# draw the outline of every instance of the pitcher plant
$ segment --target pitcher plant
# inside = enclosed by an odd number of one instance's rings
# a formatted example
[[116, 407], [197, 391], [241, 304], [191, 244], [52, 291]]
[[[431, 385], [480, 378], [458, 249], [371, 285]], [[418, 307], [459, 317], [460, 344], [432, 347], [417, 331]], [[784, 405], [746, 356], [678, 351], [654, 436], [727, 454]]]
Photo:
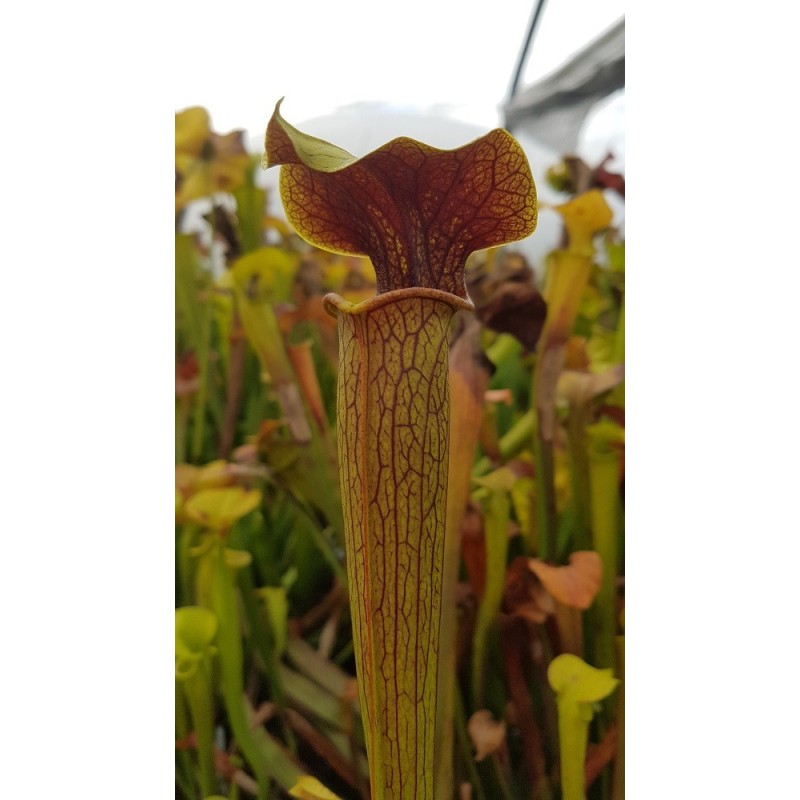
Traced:
[[472, 252], [522, 239], [534, 231], [537, 219], [536, 191], [527, 158], [514, 138], [499, 128], [455, 150], [440, 150], [408, 138], [397, 138], [359, 159], [337, 146], [300, 132], [281, 117], [279, 102], [267, 127], [263, 166], [281, 165], [280, 193], [289, 222], [306, 241], [324, 250], [370, 257], [376, 272], [377, 296], [354, 305], [335, 294], [326, 295], [325, 308], [338, 320], [339, 356], [337, 415], [340, 482], [344, 511], [347, 568], [360, 699], [364, 714], [372, 800], [433, 800], [435, 783], [436, 716], [448, 474], [449, 427], [448, 336], [453, 313], [474, 309], [465, 286], [465, 261]]

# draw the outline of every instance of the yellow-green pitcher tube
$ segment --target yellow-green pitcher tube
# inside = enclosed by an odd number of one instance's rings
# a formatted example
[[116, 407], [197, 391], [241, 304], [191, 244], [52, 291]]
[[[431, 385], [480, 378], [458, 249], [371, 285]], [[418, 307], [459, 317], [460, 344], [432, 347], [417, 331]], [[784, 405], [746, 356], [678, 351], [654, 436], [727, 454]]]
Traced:
[[372, 800], [434, 800], [435, 731], [449, 436], [448, 333], [454, 311], [474, 308], [468, 300], [437, 289], [411, 288], [386, 292], [356, 306], [333, 294], [325, 298], [326, 309], [338, 318], [339, 360], [337, 424], [348, 575], [361, 704], [364, 710]]

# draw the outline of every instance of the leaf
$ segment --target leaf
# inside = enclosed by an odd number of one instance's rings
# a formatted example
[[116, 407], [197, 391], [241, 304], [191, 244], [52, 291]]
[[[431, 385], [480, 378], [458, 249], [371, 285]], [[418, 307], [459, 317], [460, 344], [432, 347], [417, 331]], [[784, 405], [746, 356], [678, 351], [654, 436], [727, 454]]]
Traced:
[[[451, 795], [455, 705], [452, 677], [457, 668], [458, 605], [457, 596], [462, 544], [462, 524], [467, 508], [471, 483], [471, 468], [474, 460], [486, 389], [488, 385], [491, 367], [480, 345], [481, 326], [473, 314], [460, 311], [456, 318], [458, 326], [450, 345], [449, 364], [449, 380], [451, 400], [451, 421], [449, 441], [445, 547], [442, 583], [442, 615], [439, 654], [437, 718], [438, 761], [436, 794], [443, 797]], [[486, 564], [481, 540], [481, 563]]]
[[202, 659], [210, 656], [215, 652], [211, 644], [216, 636], [218, 624], [216, 615], [208, 609], [198, 606], [186, 606], [175, 610], [175, 659], [176, 679], [181, 680], [187, 680], [194, 676]]
[[281, 656], [285, 650], [288, 632], [287, 622], [289, 608], [286, 588], [282, 587], [267, 586], [256, 590], [257, 594], [264, 599], [271, 627], [276, 655]]
[[599, 555], [593, 551], [577, 551], [569, 556], [570, 566], [552, 566], [539, 559], [530, 559], [527, 566], [540, 580], [549, 593], [557, 600], [563, 604], [584, 610], [590, 607], [600, 588], [602, 575], [602, 563]]
[[275, 303], [289, 301], [291, 294], [291, 284], [298, 267], [297, 257], [282, 249], [275, 247], [262, 247], [239, 258], [231, 265], [230, 272], [237, 288], [253, 303]]
[[222, 459], [218, 459], [200, 467], [184, 463], [175, 466], [175, 479], [176, 489], [185, 499], [203, 489], [216, 488], [227, 486], [234, 482], [235, 477], [228, 462]]
[[578, 312], [580, 300], [591, 270], [591, 261], [588, 257], [562, 250], [552, 252], [548, 258], [548, 270], [544, 295], [548, 305], [546, 321], [538, 345], [538, 356], [535, 371], [535, 392], [537, 409], [539, 413], [540, 435], [546, 441], [552, 441], [555, 434], [555, 405], [558, 379], [562, 369], [566, 353], [566, 344], [569, 339]]
[[532, 551], [535, 549], [535, 540], [533, 499], [535, 495], [535, 478], [530, 475], [522, 475], [511, 489], [511, 498], [514, 511], [523, 539], [527, 542]]
[[267, 247], [240, 259], [232, 266], [233, 284], [240, 318], [248, 340], [256, 353], [263, 369], [268, 375], [285, 419], [295, 441], [304, 445], [312, 439], [312, 433], [295, 375], [286, 352], [272, 301], [282, 292], [288, 298], [290, 277], [296, 266], [296, 260], [277, 248]]
[[304, 800], [342, 800], [336, 795], [328, 789], [318, 780], [312, 776], [308, 775], [304, 775], [299, 778], [297, 782], [289, 791], [290, 796]]
[[592, 334], [587, 343], [587, 353], [589, 357], [592, 371], [599, 372], [607, 370], [620, 361], [616, 354], [617, 336], [615, 332], [608, 330], [596, 324], [592, 329]]
[[175, 126], [176, 209], [182, 208], [190, 201], [211, 195], [217, 192], [229, 192], [243, 184], [250, 158], [244, 147], [243, 140], [244, 131], [238, 129], [222, 136], [211, 131], [208, 112], [200, 107], [192, 107], [175, 114]]
[[299, 638], [291, 638], [287, 641], [286, 652], [288, 660], [301, 672], [329, 691], [335, 696], [352, 704], [353, 710], [360, 716], [360, 707], [357, 688], [355, 679], [334, 663], [326, 659], [303, 639]]
[[566, 203], [553, 207], [563, 219], [569, 238], [568, 250], [578, 255], [592, 256], [594, 252], [592, 241], [594, 234], [608, 227], [613, 219], [613, 214], [601, 191], [597, 189], [592, 189], [572, 199]]
[[530, 353], [535, 349], [543, 326], [546, 314], [546, 303], [536, 288], [518, 283], [508, 283], [498, 288], [485, 305], [477, 309], [478, 316], [485, 325], [496, 332], [513, 334]]
[[376, 271], [378, 293], [416, 286], [443, 290], [465, 298], [464, 273], [465, 262], [471, 252], [524, 238], [535, 230], [537, 217], [535, 186], [525, 154], [511, 134], [499, 129], [457, 149], [444, 151], [408, 138], [398, 138], [359, 159], [340, 148], [300, 132], [281, 118], [279, 101], [268, 126], [265, 143], [265, 166], [282, 165], [280, 180], [281, 197], [288, 219], [301, 236], [315, 246], [335, 252], [369, 256]]
[[228, 531], [236, 521], [257, 507], [261, 501], [261, 493], [257, 490], [246, 490], [241, 487], [227, 487], [225, 488], [205, 489], [192, 496], [185, 504], [184, 511], [193, 520], [204, 527], [216, 531]]
[[486, 487], [493, 491], [510, 492], [520, 476], [511, 466], [505, 465], [482, 477], [474, 477], [473, 482], [478, 485]]
[[625, 193], [625, 181], [622, 175], [608, 171], [604, 166], [614, 158], [610, 152], [597, 167], [593, 169], [581, 159], [575, 156], [567, 156], [559, 163], [547, 170], [547, 180], [557, 191], [581, 194], [592, 188], [606, 188], [616, 190], [624, 199]]
[[589, 726], [594, 712], [593, 705], [608, 696], [617, 686], [619, 681], [613, 678], [611, 669], [597, 669], [587, 664], [581, 658], [565, 652], [553, 659], [547, 670], [548, 682], [557, 695], [557, 702], [559, 726], [559, 748], [561, 756], [561, 779], [563, 800], [584, 800], [586, 750]]
[[597, 669], [589, 665], [577, 656], [570, 654], [562, 654], [553, 659], [548, 669], [548, 681], [554, 691], [565, 699], [577, 703], [596, 703], [611, 694], [619, 683], [613, 676], [612, 669]]
[[625, 180], [624, 176], [618, 173], [613, 173], [607, 170], [605, 166], [609, 161], [613, 160], [613, 156], [610, 152], [598, 166], [595, 170], [593, 177], [596, 184], [602, 188], [606, 188], [614, 190], [624, 198], [625, 196]]
[[588, 371], [590, 363], [586, 349], [587, 343], [586, 337], [574, 335], [567, 339], [564, 363], [564, 369], [582, 372]]
[[606, 249], [609, 269], [615, 272], [624, 273], [625, 267], [625, 241], [619, 243], [607, 242]]
[[233, 570], [242, 569], [248, 566], [252, 563], [252, 554], [248, 551], [229, 548], [225, 548], [224, 554], [225, 558], [225, 562], [228, 567]]
[[[443, 569], [450, 414], [447, 345], [453, 311], [469, 306], [465, 300], [438, 291], [419, 289], [379, 296], [354, 306], [334, 295], [327, 298], [338, 317], [340, 352], [337, 426], [347, 565], [357, 669], [374, 800], [393, 796], [387, 788], [403, 774], [403, 797], [430, 797], [433, 793], [437, 672]], [[413, 746], [403, 744], [413, 735]]]
[[625, 429], [620, 425], [611, 419], [603, 418], [598, 422], [587, 426], [586, 430], [590, 443], [590, 453], [600, 456], [618, 453], [625, 440]]
[[475, 759], [478, 763], [488, 756], [500, 750], [504, 746], [506, 738], [506, 727], [505, 722], [495, 720], [491, 712], [486, 709], [481, 709], [472, 714], [467, 724], [467, 730], [475, 750]]
[[324, 433], [328, 430], [327, 415], [312, 355], [312, 343], [309, 339], [300, 343], [287, 346], [287, 354], [294, 370], [300, 388], [313, 418], [320, 432]]
[[509, 467], [503, 467], [480, 479], [473, 479], [489, 488], [489, 496], [483, 505], [485, 518], [484, 528], [486, 548], [486, 580], [476, 619], [472, 655], [472, 680], [473, 702], [477, 704], [483, 703], [488, 635], [491, 626], [501, 606], [508, 547], [510, 510], [509, 491], [518, 478]]
[[593, 398], [613, 388], [621, 383], [624, 378], [624, 365], [617, 364], [601, 373], [593, 373], [579, 372], [572, 370], [566, 370], [560, 374], [557, 386], [558, 394], [564, 399], [573, 404], [585, 404]]
[[201, 653], [205, 651], [214, 639], [217, 629], [217, 623], [216, 616], [208, 609], [197, 606], [188, 606], [175, 609], [175, 630], [176, 642], [180, 642], [181, 646], [192, 652]]
[[526, 350], [533, 351], [540, 335], [546, 314], [546, 305], [536, 286], [535, 274], [523, 256], [517, 252], [504, 252], [501, 259], [491, 270], [470, 269], [466, 277], [470, 296], [475, 304], [477, 316], [485, 326], [499, 333], [510, 333], [522, 343]]

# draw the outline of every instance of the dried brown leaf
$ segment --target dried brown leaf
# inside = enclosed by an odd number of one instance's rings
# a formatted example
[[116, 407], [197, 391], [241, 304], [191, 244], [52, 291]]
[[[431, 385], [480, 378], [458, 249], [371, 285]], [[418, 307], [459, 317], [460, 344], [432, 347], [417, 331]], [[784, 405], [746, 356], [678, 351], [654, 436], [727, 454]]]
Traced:
[[600, 557], [595, 551], [576, 551], [569, 556], [570, 564], [566, 566], [552, 566], [539, 559], [528, 559], [528, 568], [537, 576], [548, 591], [560, 602], [566, 605], [585, 610], [590, 607], [601, 585], [602, 571], [602, 562]]
[[540, 335], [546, 314], [546, 304], [536, 286], [535, 276], [523, 255], [513, 252], [505, 252], [496, 265], [488, 271], [472, 270], [467, 274], [467, 284], [471, 298], [475, 304], [477, 317], [485, 326], [499, 333], [508, 333], [516, 337], [528, 351], [533, 351]]
[[481, 709], [472, 714], [467, 724], [467, 729], [475, 750], [475, 760], [479, 762], [489, 755], [498, 751], [503, 747], [506, 737], [506, 726], [504, 721], [496, 721], [489, 710]]
[[545, 301], [535, 287], [514, 282], [500, 286], [483, 306], [477, 308], [476, 312], [480, 320], [488, 327], [500, 333], [508, 333], [517, 338], [527, 351], [534, 351], [543, 327], [547, 309]]
[[540, 580], [529, 570], [527, 558], [521, 556], [514, 559], [507, 568], [503, 593], [502, 610], [506, 613], [526, 620], [533, 623], [542, 623], [555, 611], [555, 604]]

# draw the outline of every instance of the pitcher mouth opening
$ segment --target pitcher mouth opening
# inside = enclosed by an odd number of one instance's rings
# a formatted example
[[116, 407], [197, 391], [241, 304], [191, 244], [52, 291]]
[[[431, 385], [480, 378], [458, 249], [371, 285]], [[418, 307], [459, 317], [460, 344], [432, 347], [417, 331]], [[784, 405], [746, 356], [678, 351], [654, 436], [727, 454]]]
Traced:
[[436, 300], [447, 304], [455, 310], [475, 311], [475, 307], [471, 300], [443, 290], [423, 287], [410, 287], [393, 290], [379, 294], [372, 298], [355, 304], [334, 293], [329, 293], [323, 297], [323, 307], [328, 314], [335, 317], [342, 313], [354, 316], [367, 313], [397, 301], [414, 298]]

